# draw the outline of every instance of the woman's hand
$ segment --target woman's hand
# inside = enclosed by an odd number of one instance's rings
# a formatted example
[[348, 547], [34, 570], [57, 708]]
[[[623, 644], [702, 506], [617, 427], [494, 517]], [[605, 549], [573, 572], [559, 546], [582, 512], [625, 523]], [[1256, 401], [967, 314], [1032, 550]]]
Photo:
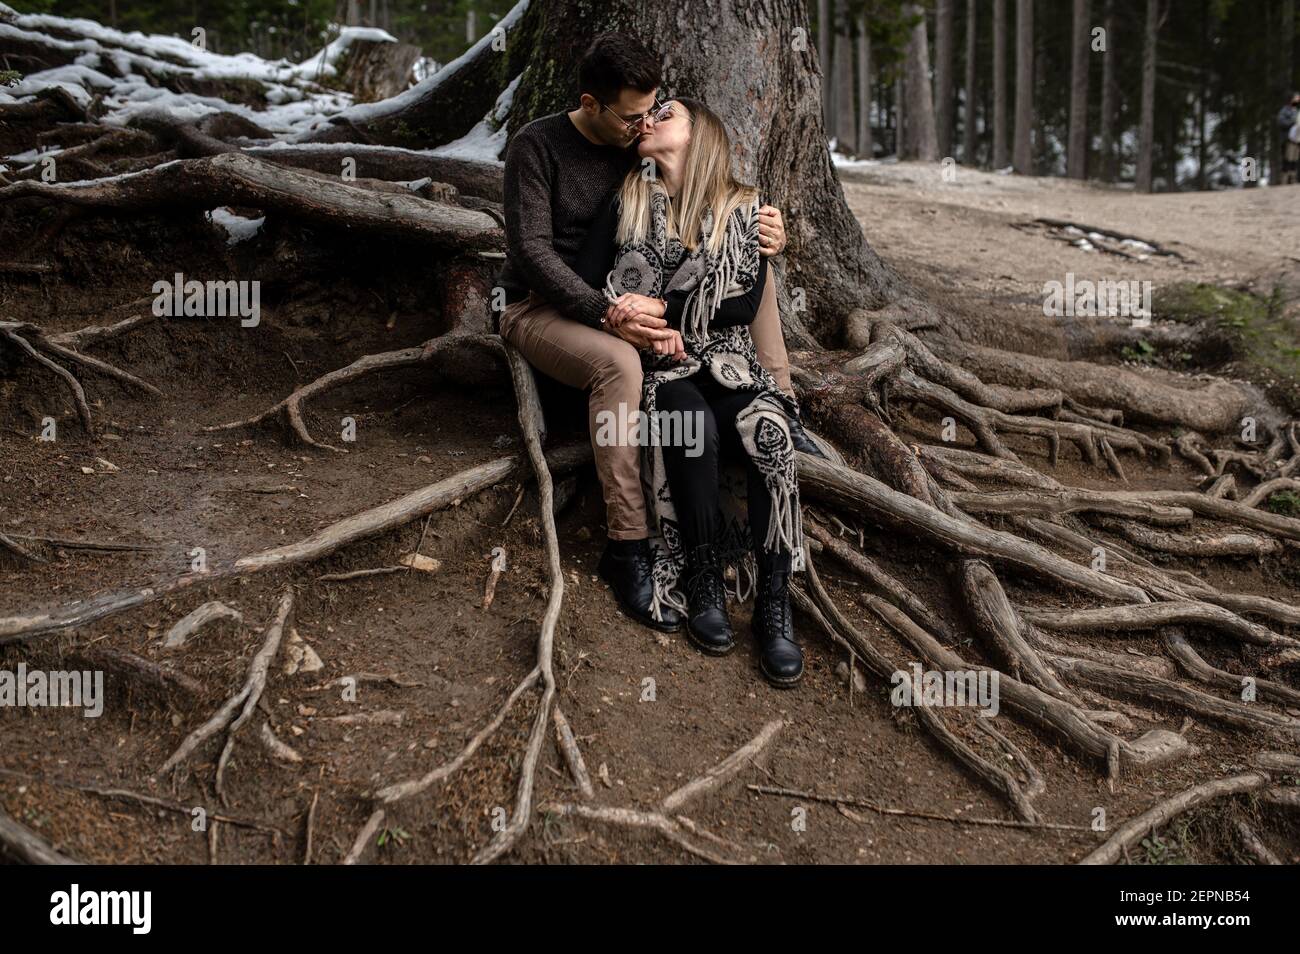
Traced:
[[612, 327], [617, 328], [631, 318], [638, 316], [663, 319], [666, 309], [664, 300], [633, 293], [628, 293], [618, 297], [606, 312], [606, 320]]
[[678, 331], [669, 329], [671, 337], [657, 340], [653, 344], [653, 349], [656, 354], [667, 356], [676, 361], [684, 360], [686, 356], [683, 339]]
[[769, 205], [759, 208], [759, 230], [760, 254], [766, 256], [773, 256], [781, 253], [786, 244], [786, 235], [781, 211]]

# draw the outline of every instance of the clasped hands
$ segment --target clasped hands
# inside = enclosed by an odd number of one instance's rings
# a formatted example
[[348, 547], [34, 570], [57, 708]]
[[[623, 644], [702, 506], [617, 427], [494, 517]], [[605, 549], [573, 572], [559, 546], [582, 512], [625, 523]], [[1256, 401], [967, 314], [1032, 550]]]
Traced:
[[685, 346], [679, 331], [669, 328], [665, 317], [666, 305], [665, 300], [633, 293], [618, 296], [606, 311], [605, 322], [608, 330], [639, 349], [646, 349], [679, 361], [686, 357]]

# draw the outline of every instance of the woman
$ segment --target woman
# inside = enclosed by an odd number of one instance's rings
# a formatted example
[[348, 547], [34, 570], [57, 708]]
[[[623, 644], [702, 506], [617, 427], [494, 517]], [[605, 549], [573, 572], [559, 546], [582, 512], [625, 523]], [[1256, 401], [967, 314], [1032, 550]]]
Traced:
[[[764, 675], [777, 686], [791, 686], [803, 676], [802, 652], [794, 639], [788, 588], [790, 572], [803, 569], [801, 522], [790, 425], [799, 409], [759, 363], [749, 331], [763, 293], [767, 263], [758, 253], [758, 193], [731, 176], [731, 145], [723, 123], [699, 101], [679, 97], [665, 105], [638, 143], [643, 166], [632, 171], [610, 199], [605, 214], [594, 224], [577, 270], [590, 280], [599, 271], [612, 306], [608, 319], [614, 326], [639, 313], [666, 318], [676, 334], [643, 353], [642, 411], [649, 417], [651, 440], [643, 449], [642, 476], [659, 535], [653, 538], [655, 613], [665, 604], [686, 613], [689, 637], [703, 652], [721, 655], [735, 644], [726, 610], [723, 565], [730, 562], [758, 576], [752, 627]], [[660, 443], [658, 429], [665, 411], [681, 422], [689, 414], [700, 426], [703, 438], [699, 448]], [[743, 482], [733, 486], [745, 499], [745, 513], [729, 519], [721, 514], [723, 482], [731, 485], [724, 455], [744, 467]]]

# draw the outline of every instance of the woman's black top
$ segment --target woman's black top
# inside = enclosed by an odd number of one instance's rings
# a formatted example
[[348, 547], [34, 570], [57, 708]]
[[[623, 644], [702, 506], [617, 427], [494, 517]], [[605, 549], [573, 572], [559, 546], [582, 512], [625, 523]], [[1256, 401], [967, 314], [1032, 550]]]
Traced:
[[[616, 259], [617, 249], [615, 238], [619, 216], [617, 194], [614, 189], [603, 203], [578, 254], [574, 269], [581, 278], [594, 288], [603, 288]], [[752, 323], [759, 307], [765, 287], [767, 263], [765, 257], [759, 255], [759, 265], [754, 284], [745, 294], [724, 299], [710, 319], [710, 326], [719, 328]], [[690, 293], [678, 290], [662, 296], [667, 304], [665, 317], [670, 327], [680, 330], [682, 313]], [[671, 273], [664, 276], [665, 285], [671, 279]]]

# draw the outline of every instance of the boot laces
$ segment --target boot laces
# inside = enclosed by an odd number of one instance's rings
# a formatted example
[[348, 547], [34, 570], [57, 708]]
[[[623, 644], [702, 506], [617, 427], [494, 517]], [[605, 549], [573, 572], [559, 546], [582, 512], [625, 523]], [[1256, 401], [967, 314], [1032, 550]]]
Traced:
[[692, 604], [706, 608], [725, 606], [725, 590], [721, 574], [715, 566], [705, 564], [692, 569], [686, 583], [688, 598]]
[[768, 585], [761, 588], [758, 600], [758, 608], [763, 628], [767, 633], [784, 635], [792, 631], [792, 610], [788, 596], [787, 578], [783, 575], [778, 579], [767, 580]]

